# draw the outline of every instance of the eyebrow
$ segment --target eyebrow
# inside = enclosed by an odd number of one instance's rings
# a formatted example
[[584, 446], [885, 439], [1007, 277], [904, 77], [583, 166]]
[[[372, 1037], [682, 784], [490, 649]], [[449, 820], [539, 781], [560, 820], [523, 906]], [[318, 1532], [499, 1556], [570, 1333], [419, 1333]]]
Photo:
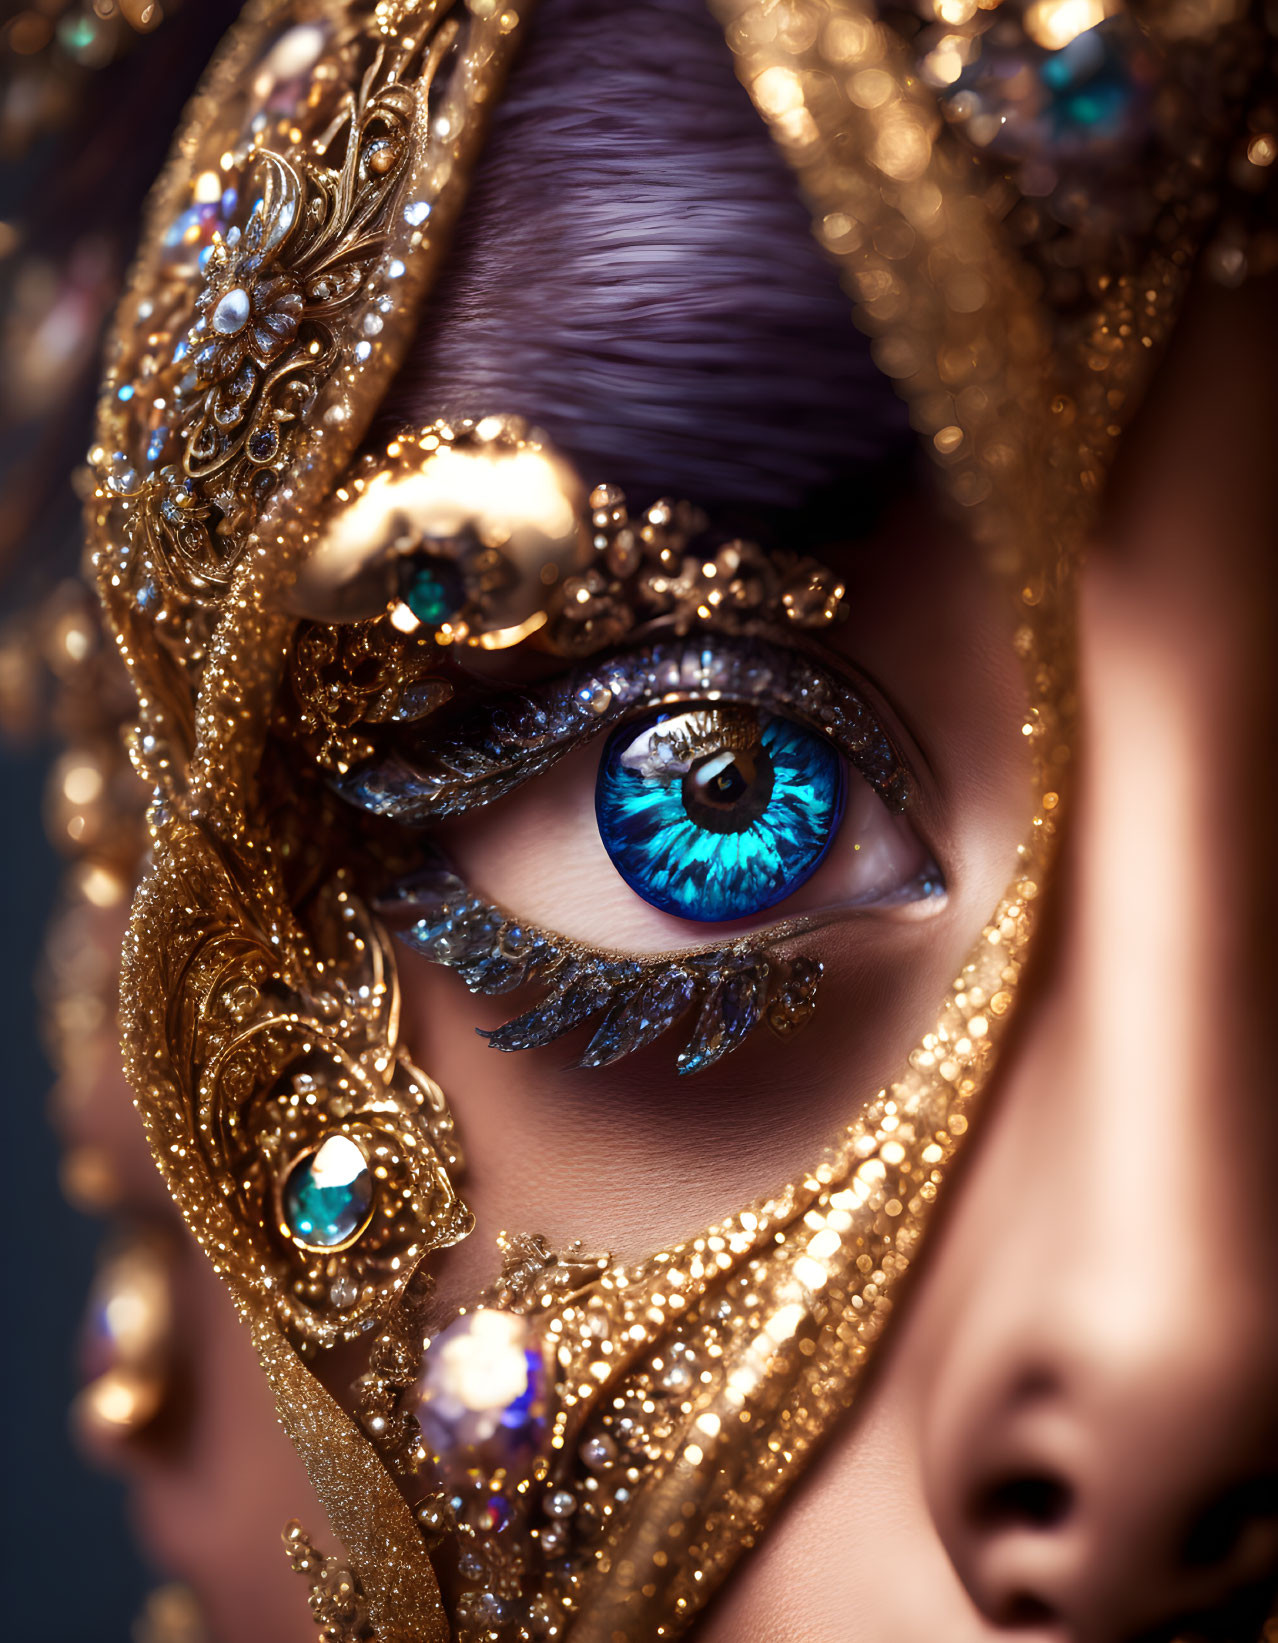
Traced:
[[795, 510], [830, 492], [862, 495], [913, 450], [905, 408], [876, 368], [833, 269], [816, 244], [794, 181], [735, 75], [722, 31], [695, 0], [542, 0], [523, 56], [501, 101], [445, 274], [408, 362], [386, 403], [383, 425], [502, 411], [528, 417], [573, 459], [590, 485], [608, 479], [641, 502], [662, 494], [693, 498], [710, 510]]

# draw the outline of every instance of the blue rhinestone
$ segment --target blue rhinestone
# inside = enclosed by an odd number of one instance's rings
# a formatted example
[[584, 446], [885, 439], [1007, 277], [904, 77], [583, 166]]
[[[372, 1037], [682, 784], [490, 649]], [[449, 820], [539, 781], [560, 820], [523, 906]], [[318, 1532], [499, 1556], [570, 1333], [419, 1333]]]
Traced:
[[972, 61], [940, 97], [949, 117], [975, 146], [1007, 159], [1091, 165], [1137, 152], [1149, 128], [1149, 97], [1158, 69], [1150, 49], [1125, 16], [1120, 14], [1084, 31], [1057, 49], [1043, 49], [1010, 24], [994, 27], [980, 44]]
[[285, 1182], [281, 1199], [286, 1228], [295, 1241], [306, 1247], [330, 1249], [347, 1244], [362, 1230], [370, 1218], [373, 1199], [373, 1178], [364, 1153], [347, 1135], [333, 1134], [292, 1168]]
[[163, 238], [163, 257], [174, 274], [190, 275], [203, 266], [215, 234], [225, 228], [226, 218], [216, 203], [199, 202], [184, 210], [173, 220]]
[[269, 428], [256, 432], [249, 441], [249, 454], [253, 461], [263, 463], [271, 459], [275, 453], [278, 445], [278, 432], [273, 424]]

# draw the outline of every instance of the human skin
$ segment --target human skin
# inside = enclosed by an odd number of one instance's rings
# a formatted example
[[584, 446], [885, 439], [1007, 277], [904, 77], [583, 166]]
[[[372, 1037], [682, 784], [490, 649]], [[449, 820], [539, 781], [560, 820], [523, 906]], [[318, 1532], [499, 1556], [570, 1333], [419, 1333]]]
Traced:
[[[1048, 1643], [1128, 1643], [1189, 1631], [1235, 1638], [1258, 1630], [1278, 1553], [1274, 1320], [1273, 1079], [1264, 1057], [1272, 980], [1270, 798], [1272, 545], [1278, 509], [1270, 446], [1275, 419], [1273, 290], [1260, 283], [1239, 293], [1200, 289], [1126, 448], [1082, 584], [1079, 637], [1083, 720], [1072, 820], [1016, 1032], [921, 1272], [861, 1406], [699, 1631], [703, 1640], [978, 1640], [1014, 1633]], [[681, 1088], [661, 1044], [604, 1075], [566, 1070], [573, 1044], [499, 1058], [466, 1032], [505, 1015], [417, 961], [404, 962], [410, 1034], [453, 1098], [469, 1147], [477, 1236], [442, 1265], [446, 1293], [483, 1280], [483, 1248], [499, 1228], [529, 1228], [638, 1257], [785, 1180], [896, 1068], [997, 897], [1025, 790], [1014, 752], [1020, 702], [1000, 647], [1001, 606], [951, 523], [885, 518], [868, 552], [834, 559], [850, 580], [852, 616], [838, 644], [881, 683], [935, 759], [950, 832], [938, 855], [955, 891], [945, 917], [910, 927], [853, 918], [833, 944], [831, 993], [804, 1043], [760, 1047]], [[589, 851], [588, 778], [564, 773], [457, 829], [452, 848], [476, 887], [528, 918], [618, 947], [662, 945]], [[447, 381], [441, 410], [496, 410], [484, 329], [467, 313], [489, 376], [482, 405]], [[557, 405], [525, 408], [555, 429]]]
[[[1260, 1630], [1278, 1549], [1275, 1275], [1275, 1102], [1270, 1046], [1274, 874], [1271, 835], [1274, 692], [1272, 547], [1278, 499], [1270, 444], [1276, 411], [1272, 282], [1240, 292], [1199, 292], [1132, 439], [1083, 581], [1080, 620], [1082, 723], [1074, 817], [1022, 1014], [955, 1193], [867, 1396], [702, 1633], [703, 1640], [857, 1639], [1121, 1643], [1183, 1634], [1245, 1639]], [[1004, 1492], [1001, 1509], [991, 1489], [1032, 1478], [1056, 1487]]]
[[[1065, 850], [1011, 1044], [866, 1395], [697, 1631], [700, 1643], [988, 1643], [1011, 1634], [1035, 1643], [1144, 1643], [1188, 1629], [1188, 1615], [1258, 1602], [1275, 1557], [1274, 1319], [1273, 1084], [1266, 1047], [1273, 887], [1268, 830], [1274, 691], [1270, 645], [1275, 507], [1273, 289], [1198, 293], [1125, 453], [1081, 591], [1082, 736]], [[762, 1042], [691, 1082], [675, 1081], [663, 1044], [605, 1073], [565, 1072], [573, 1043], [511, 1057], [491, 1053], [470, 1029], [503, 1019], [493, 1002], [468, 998], [456, 979], [403, 954], [408, 1047], [449, 1093], [471, 1161], [464, 1188], [478, 1232], [440, 1265], [442, 1304], [489, 1278], [497, 1229], [533, 1230], [638, 1257], [793, 1176], [902, 1062], [1007, 880], [1027, 801], [1019, 734], [1021, 695], [1002, 598], [922, 485], [854, 545], [828, 544], [854, 592], [839, 648], [878, 680], [930, 758], [919, 824], [948, 877], [949, 899], [925, 919], [858, 915], [829, 936], [827, 989], [814, 1023], [789, 1047]], [[167, 1550], [211, 1596], [223, 1636], [311, 1636], [274, 1538], [284, 1515], [320, 1522], [260, 1390], [235, 1406], [215, 1520], [236, 1542], [207, 1538], [150, 1471], [138, 1486], [150, 1535], [184, 1521]], [[528, 917], [606, 915], [623, 947], [630, 891], [594, 876], [575, 915], [555, 874], [581, 860], [587, 768], [547, 776], [461, 832], [453, 846], [476, 885]], [[504, 404], [499, 329], [487, 354], [435, 336], [431, 349], [460, 361], [450, 380], [409, 372], [399, 403], [431, 411], [539, 410], [584, 465], [606, 461], [556, 405]], [[249, 1362], [248, 1347], [210, 1278], [191, 1316], [198, 1362]], [[214, 1450], [203, 1443], [171, 1458], [196, 1500]], [[704, 209], [723, 180], [709, 155], [686, 209]], [[573, 373], [572, 350], [551, 334], [544, 382]], [[819, 363], [800, 355], [792, 375], [827, 403]], [[818, 253], [781, 235], [774, 273]], [[731, 377], [761, 368], [745, 329]], [[693, 495], [701, 451], [667, 487]], [[636, 361], [650, 385], [665, 369], [659, 350]], [[1237, 1537], [1192, 1536], [1205, 1519], [1227, 1529], [1232, 1511]], [[1233, 1613], [1218, 1635], [1248, 1637], [1249, 1616]], [[625, 335], [625, 286], [613, 298], [614, 325]], [[680, 452], [636, 453], [653, 470]], [[725, 51], [700, 71], [732, 75]], [[572, 305], [562, 284], [541, 300]], [[644, 439], [632, 426], [614, 456]]]
[[[1271, 773], [1257, 751], [1272, 744], [1271, 557], [1276, 496], [1268, 435], [1275, 415], [1269, 288], [1199, 292], [1137, 429], [1082, 581], [1079, 642], [1083, 719], [1073, 816], [1019, 1019], [962, 1173], [866, 1397], [697, 1634], [716, 1643], [1023, 1638], [1039, 1643], [1124, 1643], [1183, 1634], [1245, 1639], [1263, 1620], [1278, 1550], [1275, 1263], [1273, 1071], [1267, 1063], [1272, 977]], [[701, 1089], [677, 1090], [655, 1047], [621, 1077], [565, 1071], [556, 1047], [511, 1064], [465, 1036], [466, 1026], [495, 1024], [491, 1003], [467, 1001], [454, 979], [409, 962], [404, 971], [414, 1031], [453, 1096], [470, 1149], [479, 1233], [458, 1255], [475, 1281], [486, 1232], [528, 1226], [638, 1256], [774, 1184], [874, 1087], [882, 1071], [847, 1013], [813, 1044], [761, 1058]], [[508, 850], [506, 897], [516, 908], [528, 845]], [[481, 862], [500, 846], [498, 810], [492, 840], [473, 832], [466, 852]], [[986, 812], [980, 842], [997, 858]]]

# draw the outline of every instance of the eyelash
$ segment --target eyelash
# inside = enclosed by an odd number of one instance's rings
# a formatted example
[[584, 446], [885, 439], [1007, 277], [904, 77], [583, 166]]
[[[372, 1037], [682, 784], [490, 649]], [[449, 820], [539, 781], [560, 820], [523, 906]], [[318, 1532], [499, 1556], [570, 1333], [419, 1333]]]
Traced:
[[548, 982], [551, 990], [539, 1004], [486, 1034], [491, 1048], [509, 1052], [546, 1045], [603, 1013], [578, 1066], [604, 1067], [652, 1043], [695, 1007], [697, 1016], [693, 1034], [675, 1059], [680, 1076], [702, 1071], [735, 1049], [763, 1019], [783, 1039], [804, 1025], [812, 1013], [823, 966], [811, 958], [782, 959], [775, 950], [799, 925], [770, 930], [765, 942], [744, 940], [723, 947], [636, 959], [590, 950], [509, 916], [472, 893], [461, 879], [441, 866], [400, 884], [383, 904], [384, 911], [415, 920], [400, 936], [410, 948], [456, 971], [471, 991], [496, 996], [534, 981]]
[[[910, 789], [906, 770], [889, 737], [863, 696], [838, 674], [796, 651], [756, 640], [709, 640], [702, 636], [656, 643], [581, 666], [540, 689], [496, 694], [445, 719], [437, 714], [416, 743], [340, 780], [339, 789], [363, 808], [418, 825], [461, 815], [504, 796], [584, 743], [662, 703], [732, 703], [790, 714], [828, 738], [892, 810], [904, 809]], [[537, 981], [549, 989], [539, 1003], [486, 1035], [491, 1047], [507, 1052], [546, 1045], [595, 1018], [595, 1031], [578, 1065], [599, 1068], [645, 1047], [695, 1010], [695, 1027], [675, 1060], [681, 1076], [704, 1070], [738, 1047], [762, 1020], [784, 1039], [806, 1023], [813, 1011], [823, 965], [810, 957], [781, 957], [779, 949], [805, 925], [797, 920], [725, 945], [638, 958], [591, 949], [512, 917], [476, 895], [444, 864], [402, 882], [382, 906], [398, 923], [412, 919], [400, 938], [428, 958], [455, 970], [471, 991], [496, 996]]]
[[907, 771], [889, 736], [863, 696], [839, 674], [800, 654], [758, 641], [707, 640], [703, 637], [659, 642], [630, 653], [586, 664], [536, 691], [500, 693], [449, 720], [437, 714], [418, 746], [396, 751], [337, 780], [338, 792], [365, 810], [419, 825], [460, 815], [504, 796], [584, 743], [636, 713], [668, 701], [723, 702], [787, 712], [828, 737], [892, 811], [904, 810], [910, 792]]

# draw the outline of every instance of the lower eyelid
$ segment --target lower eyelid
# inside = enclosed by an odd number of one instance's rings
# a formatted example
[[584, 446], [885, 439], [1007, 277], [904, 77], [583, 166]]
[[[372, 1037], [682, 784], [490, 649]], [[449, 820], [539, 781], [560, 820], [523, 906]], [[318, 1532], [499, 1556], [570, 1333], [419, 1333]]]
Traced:
[[[385, 907], [409, 948], [454, 970], [471, 991], [491, 995], [519, 994], [484, 1033], [492, 1050], [507, 1052], [548, 1047], [581, 1033], [580, 1068], [605, 1067], [662, 1039], [676, 1044], [675, 1071], [684, 1075], [703, 1071], [762, 1033], [765, 1023], [784, 1039], [804, 1025], [818, 1006], [825, 958], [851, 940], [851, 918], [867, 916], [865, 904], [805, 908], [742, 928], [689, 924], [659, 912], [631, 893], [618, 874], [605, 879], [620, 902], [616, 919], [606, 917], [609, 902], [588, 862], [581, 864], [579, 898], [572, 897], [573, 877], [553, 880], [554, 921], [528, 918], [489, 898], [479, 884], [437, 866], [391, 895]], [[861, 952], [873, 971], [909, 949], [883, 929]], [[457, 837], [462, 855], [485, 856], [484, 841], [471, 824], [444, 829]], [[598, 919], [603, 909], [609, 939], [592, 946], [576, 921]], [[886, 811], [863, 782], [864, 804], [876, 807], [894, 830], [909, 825]], [[636, 936], [636, 923], [646, 919], [655, 937], [647, 946]], [[941, 894], [912, 908], [937, 912], [947, 899]], [[823, 941], [818, 932], [838, 921], [846, 932], [841, 943], [832, 930]], [[859, 833], [854, 815], [848, 849], [855, 859]], [[889, 923], [911, 909], [888, 905]], [[580, 767], [589, 771], [588, 749], [581, 749]], [[534, 873], [532, 883], [546, 889], [546, 875]]]

